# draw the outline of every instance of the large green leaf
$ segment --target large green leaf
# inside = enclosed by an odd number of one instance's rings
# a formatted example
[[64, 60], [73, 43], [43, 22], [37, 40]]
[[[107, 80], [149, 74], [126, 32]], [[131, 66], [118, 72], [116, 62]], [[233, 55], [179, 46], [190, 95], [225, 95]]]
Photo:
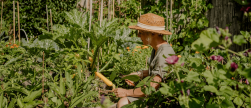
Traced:
[[206, 70], [203, 74], [205, 78], [206, 76], [206, 80], [209, 84], [213, 84], [214, 82], [214, 77], [210, 71]]
[[244, 76], [249, 80], [247, 81], [251, 81], [251, 67], [249, 68], [242, 70], [244, 71], [239, 71], [239, 75], [240, 74]]
[[235, 44], [240, 45], [247, 43], [247, 42], [244, 37], [243, 35], [235, 35], [233, 41]]
[[140, 80], [140, 77], [136, 75], [129, 75], [127, 76], [122, 78], [122, 80], [128, 79], [129, 80], [136, 82]]
[[8, 108], [14, 108], [15, 107], [16, 99], [12, 99], [10, 103], [9, 104]]
[[200, 82], [199, 74], [195, 72], [192, 71], [191, 70], [185, 78], [186, 81], [191, 82], [195, 81], [196, 82]]
[[165, 83], [161, 83], [162, 87], [159, 89], [161, 93], [165, 95], [172, 96], [172, 93], [170, 91], [173, 89], [166, 84]]
[[218, 90], [213, 86], [209, 85], [203, 87], [205, 91], [209, 91], [213, 93], [219, 94]]
[[196, 50], [197, 51], [202, 52], [207, 50], [211, 48], [211, 47], [215, 47], [219, 45], [220, 39], [219, 40], [220, 34], [217, 33], [216, 29], [210, 28], [209, 29], [202, 31], [201, 35], [200, 33], [200, 38], [194, 42], [192, 44], [192, 49]]
[[38, 90], [33, 92], [22, 100], [22, 102], [30, 102], [37, 98], [37, 97], [41, 96], [42, 90], [41, 88], [40, 90]]
[[15, 62], [23, 57], [23, 54], [19, 56], [18, 57], [11, 59], [7, 62], [3, 65], [6, 66], [14, 62]]
[[62, 76], [62, 73], [60, 76], [60, 90], [59, 90], [61, 95], [65, 95], [66, 90], [65, 89], [65, 84], [64, 80]]
[[241, 98], [239, 96], [235, 98], [233, 102], [239, 106], [242, 106], [243, 102]]
[[81, 96], [74, 98], [71, 102], [69, 107], [71, 108], [75, 108], [74, 107], [85, 99], [91, 96], [97, 95], [99, 93], [97, 92], [92, 91], [88, 92], [88, 94], [82, 94]]
[[240, 31], [240, 32], [246, 39], [250, 38], [251, 35], [250, 35], [248, 31]]

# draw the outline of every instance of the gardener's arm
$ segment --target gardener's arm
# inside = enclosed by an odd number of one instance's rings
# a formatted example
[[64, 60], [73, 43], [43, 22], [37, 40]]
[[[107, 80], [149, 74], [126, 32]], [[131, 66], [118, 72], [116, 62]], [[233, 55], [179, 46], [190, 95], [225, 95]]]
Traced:
[[[129, 89], [117, 88], [119, 89], [115, 89], [114, 93], [115, 93], [117, 97], [124, 97], [128, 96], [133, 97], [145, 97], [145, 95], [141, 90], [141, 88], [136, 88], [135, 90], [133, 89]], [[158, 82], [158, 83], [156, 83], [152, 82], [149, 84], [157, 90], [159, 88], [160, 84], [157, 84], [163, 80], [161, 78], [159, 75], [155, 76], [153, 79], [153, 81]]]
[[136, 75], [140, 77], [141, 77], [141, 74], [144, 74], [142, 75], [144, 79], [145, 77], [149, 76], [149, 71], [147, 70], [142, 70], [142, 72], [134, 72], [127, 75], [122, 76], [124, 77], [130, 75]]

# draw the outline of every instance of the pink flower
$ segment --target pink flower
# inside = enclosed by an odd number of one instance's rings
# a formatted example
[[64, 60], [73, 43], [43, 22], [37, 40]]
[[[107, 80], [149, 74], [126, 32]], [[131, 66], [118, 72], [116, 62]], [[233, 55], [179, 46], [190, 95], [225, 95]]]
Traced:
[[217, 61], [220, 62], [224, 59], [222, 56], [218, 55], [217, 57]]
[[181, 80], [181, 83], [184, 83], [184, 80]]
[[229, 37], [227, 36], [226, 35], [225, 40], [228, 40]]
[[169, 64], [173, 64], [172, 65], [177, 63], [179, 59], [176, 55], [172, 55], [174, 56], [170, 56], [166, 58], [166, 62]]
[[101, 97], [101, 103], [102, 105], [105, 99], [105, 96], [103, 94]]
[[184, 62], [180, 65], [183, 66], [184, 66]]
[[231, 65], [231, 71], [234, 72], [238, 67], [238, 65], [234, 62], [232, 62]]
[[221, 32], [218, 26], [216, 26], [217, 33], [220, 34], [221, 34]]
[[213, 55], [210, 57], [212, 60], [217, 60], [217, 56]]
[[190, 93], [190, 89], [187, 90], [187, 94], [189, 97]]
[[246, 84], [249, 85], [248, 79], [246, 79]]

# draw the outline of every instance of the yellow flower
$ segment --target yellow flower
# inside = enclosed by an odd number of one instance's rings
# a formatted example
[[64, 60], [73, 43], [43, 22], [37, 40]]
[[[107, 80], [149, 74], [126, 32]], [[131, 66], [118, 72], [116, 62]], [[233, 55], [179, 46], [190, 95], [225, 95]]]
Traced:
[[89, 61], [92, 62], [93, 62], [93, 58], [91, 57], [89, 57]]
[[178, 55], [179, 58], [181, 58], [181, 55]]
[[136, 46], [136, 48], [141, 48], [141, 46]]
[[194, 53], [198, 54], [200, 52], [197, 51]]
[[141, 49], [146, 49], [150, 47], [147, 46], [145, 46]]
[[74, 78], [76, 74], [73, 74], [72, 79]]
[[135, 52], [139, 51], [135, 49], [134, 49]]
[[131, 48], [128, 47], [125, 49], [129, 50]]

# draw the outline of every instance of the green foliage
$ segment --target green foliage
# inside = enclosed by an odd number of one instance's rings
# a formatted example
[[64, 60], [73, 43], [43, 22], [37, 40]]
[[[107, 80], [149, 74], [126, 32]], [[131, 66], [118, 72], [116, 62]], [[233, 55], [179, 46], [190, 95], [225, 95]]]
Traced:
[[[77, 0], [63, 0], [65, 1], [59, 0], [15, 0], [15, 5], [18, 1], [20, 5], [19, 8], [21, 9], [19, 10], [20, 14], [20, 21], [21, 29], [23, 29], [27, 32], [28, 36], [37, 36], [41, 34], [41, 32], [35, 27], [39, 27], [44, 28], [47, 30], [47, 23], [46, 8], [46, 4], [48, 8], [48, 14], [50, 15], [50, 8], [52, 12], [52, 18], [53, 24], [57, 23], [58, 24], [67, 24], [67, 23], [64, 17], [65, 15], [64, 11], [68, 11], [72, 9], [76, 8], [76, 4]], [[13, 1], [11, 0], [5, 0], [4, 3], [3, 14], [3, 18], [6, 22], [6, 25], [9, 27], [10, 24], [13, 24]], [[16, 14], [16, 25], [18, 24], [17, 18], [17, 5], [14, 7], [16, 7], [15, 12], [16, 10], [15, 16]], [[17, 29], [18, 31], [18, 26], [16, 26], [16, 31]], [[49, 16], [48, 16], [49, 19], [51, 17]]]

